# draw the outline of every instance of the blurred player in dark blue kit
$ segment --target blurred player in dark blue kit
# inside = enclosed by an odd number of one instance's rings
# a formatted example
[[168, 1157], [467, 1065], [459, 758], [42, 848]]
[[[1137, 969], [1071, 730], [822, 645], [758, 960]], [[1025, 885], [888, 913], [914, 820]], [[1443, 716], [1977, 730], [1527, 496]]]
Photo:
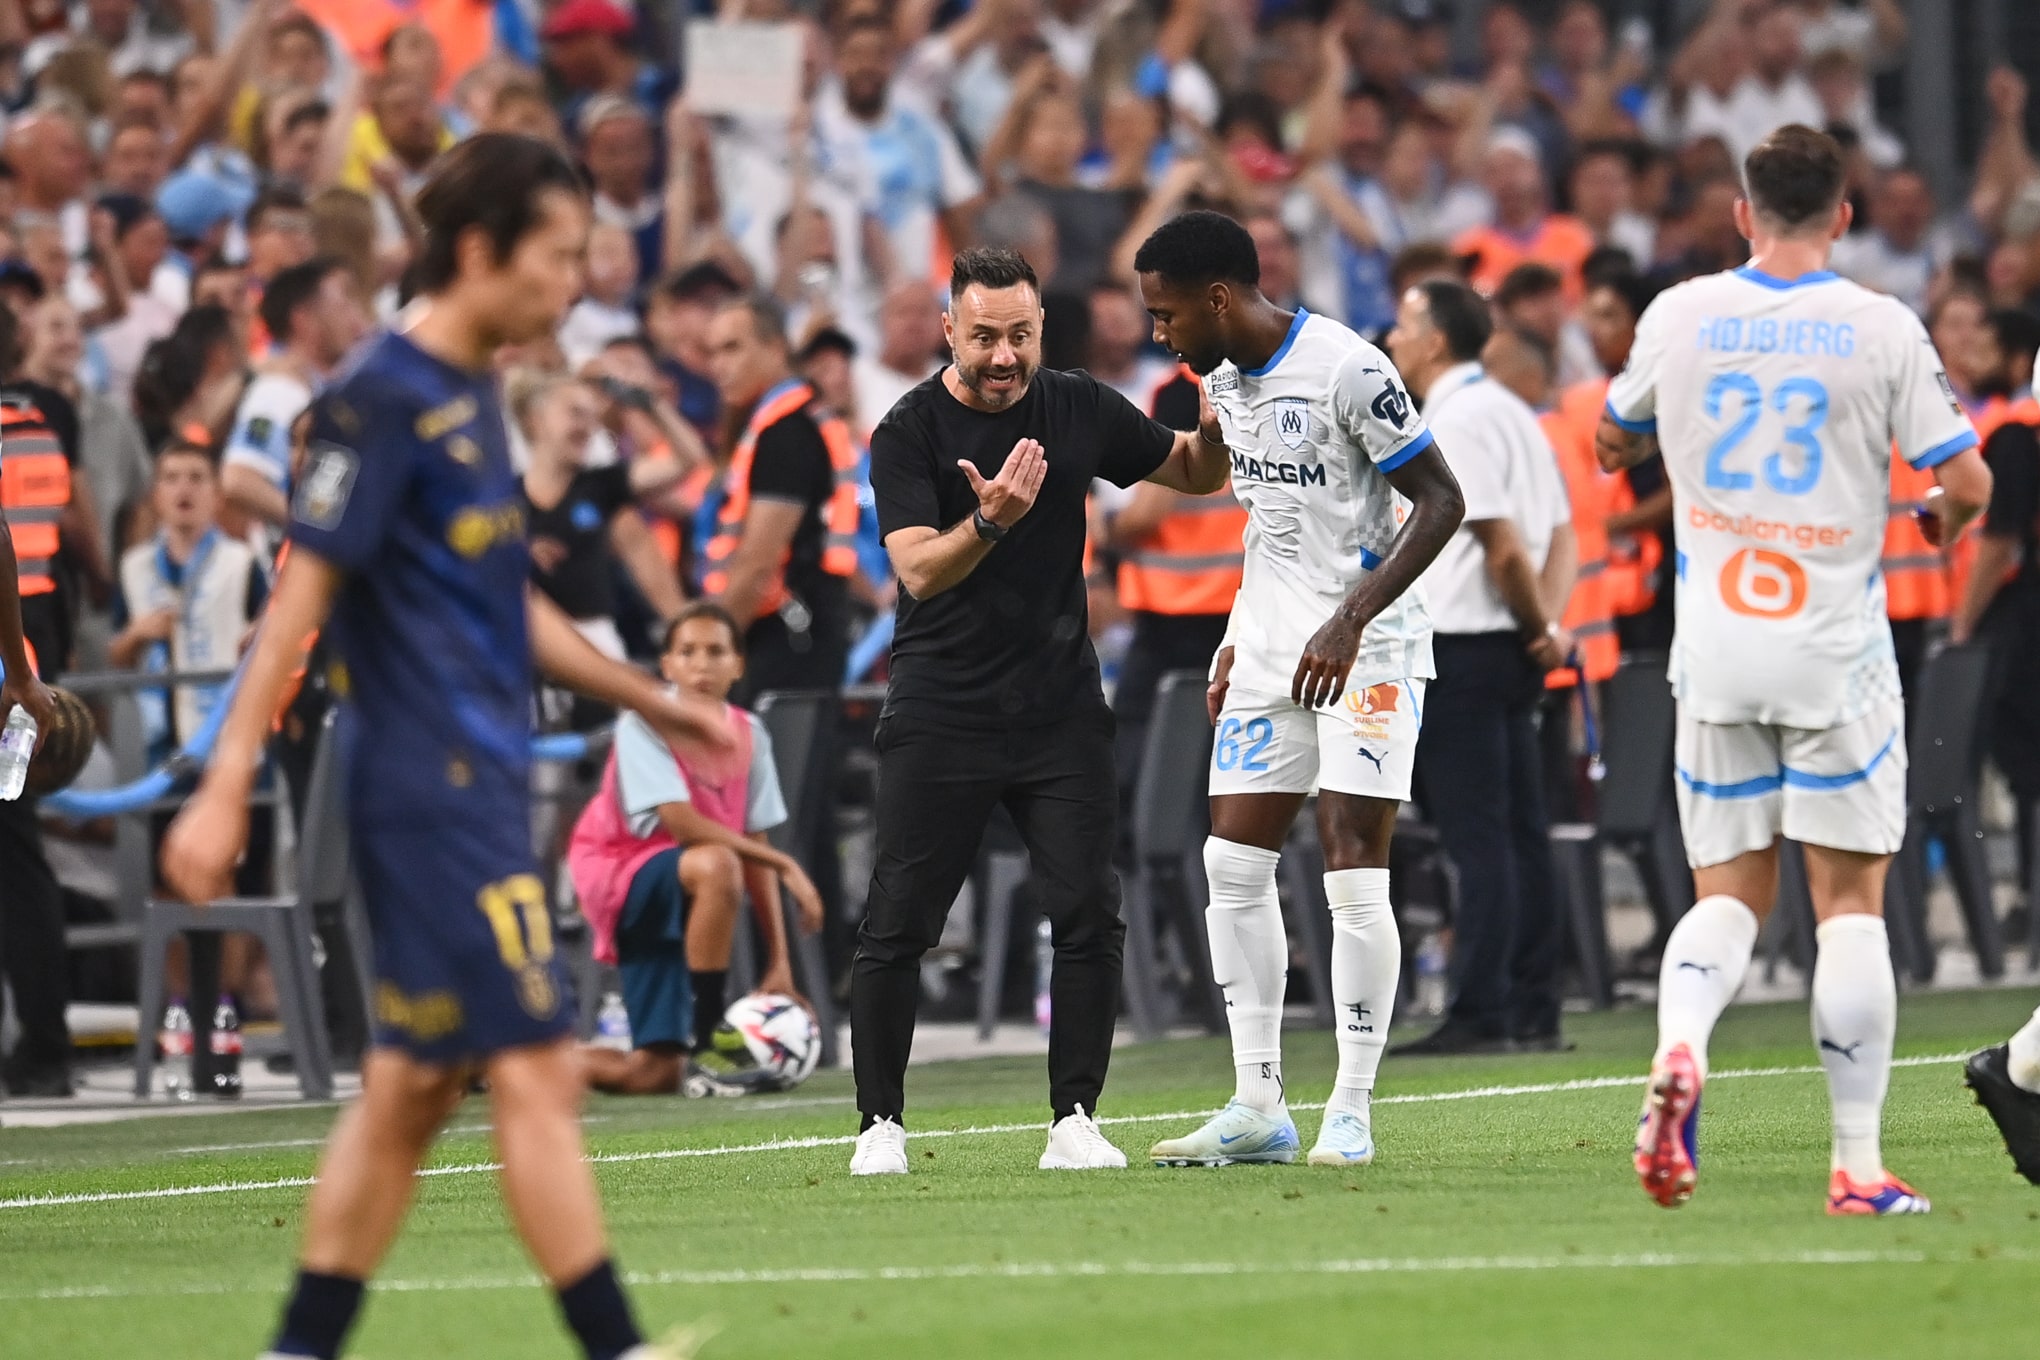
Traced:
[[490, 359], [497, 347], [549, 335], [578, 293], [591, 210], [576, 170], [545, 143], [501, 134], [479, 136], [451, 151], [417, 202], [428, 232], [417, 275], [428, 306], [408, 332], [377, 337], [314, 405], [307, 471], [297, 487], [288, 558], [207, 774], [164, 843], [165, 877], [195, 903], [222, 896], [246, 837], [248, 799], [272, 715], [307, 636], [321, 627], [344, 666], [351, 753], [349, 811], [357, 868], [372, 920], [378, 981], [376, 1047], [364, 1063], [362, 1095], [335, 1127], [311, 1195], [297, 1284], [270, 1356], [337, 1357], [373, 1273], [407, 1214], [418, 1164], [478, 1072], [488, 1077], [504, 1201], [589, 1360], [649, 1360], [613, 1267], [577, 1118], [584, 1078], [571, 1037], [572, 1018], [529, 837], [529, 715], [533, 662], [560, 684], [640, 713], [674, 743], [706, 750], [732, 743], [719, 708], [668, 695], [648, 677], [600, 657], [546, 599], [527, 589], [531, 560]]

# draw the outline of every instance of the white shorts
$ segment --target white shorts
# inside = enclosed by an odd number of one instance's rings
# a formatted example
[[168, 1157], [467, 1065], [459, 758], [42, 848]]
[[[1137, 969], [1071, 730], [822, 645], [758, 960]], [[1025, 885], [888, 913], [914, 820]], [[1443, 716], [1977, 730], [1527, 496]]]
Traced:
[[1698, 868], [1724, 863], [1744, 853], [1769, 846], [1780, 835], [1802, 843], [1868, 854], [1896, 853], [1905, 831], [1907, 756], [1902, 702], [1892, 698], [1857, 720], [1831, 729], [1811, 730], [1760, 724], [1712, 724], [1692, 719], [1680, 708], [1675, 747], [1679, 811], [1690, 866]]
[[1314, 713], [1301, 708], [1286, 695], [1274, 696], [1230, 686], [1216, 730], [1209, 779], [1211, 796], [1254, 793], [1311, 793], [1321, 789], [1400, 802], [1409, 798], [1425, 685], [1424, 680], [1401, 680], [1350, 691], [1332, 705]]

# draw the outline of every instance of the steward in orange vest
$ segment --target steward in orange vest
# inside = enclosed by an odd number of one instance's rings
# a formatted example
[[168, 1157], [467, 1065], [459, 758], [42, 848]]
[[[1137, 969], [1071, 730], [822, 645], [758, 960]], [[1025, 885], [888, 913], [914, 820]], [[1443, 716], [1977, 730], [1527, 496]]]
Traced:
[[[1580, 663], [1587, 681], [1598, 684], [1612, 677], [1620, 661], [1620, 650], [1609, 600], [1607, 518], [1631, 498], [1625, 476], [1602, 472], [1594, 452], [1591, 433], [1584, 433], [1560, 411], [1546, 411], [1538, 418], [1553, 448], [1566, 483], [1577, 545], [1578, 565], [1576, 581], [1562, 619], [1563, 626], [1575, 635]], [[1545, 683], [1552, 690], [1577, 684], [1580, 672], [1566, 666], [1547, 673]]]
[[0, 398], [0, 512], [8, 524], [17, 561], [23, 629], [30, 646], [40, 653], [39, 669], [47, 681], [68, 663], [71, 649], [71, 613], [57, 568], [58, 552], [64, 545], [64, 526], [78, 521], [72, 501], [85, 482], [75, 479], [59, 433], [37, 403], [34, 385], [14, 384]]
[[849, 580], [857, 571], [858, 486], [859, 456], [845, 420], [819, 406], [811, 386], [784, 373], [784, 342], [774, 337], [758, 342], [778, 346], [782, 375], [756, 399], [723, 479], [714, 532], [703, 549], [703, 591], [721, 598], [746, 629], [746, 698], [772, 689], [838, 689], [842, 684], [848, 649]]

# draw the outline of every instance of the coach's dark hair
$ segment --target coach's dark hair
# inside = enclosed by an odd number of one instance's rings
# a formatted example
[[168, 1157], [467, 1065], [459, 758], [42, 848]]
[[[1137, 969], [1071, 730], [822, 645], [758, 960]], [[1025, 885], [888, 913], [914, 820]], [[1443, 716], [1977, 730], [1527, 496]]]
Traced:
[[1632, 321], [1639, 319], [1655, 296], [1657, 291], [1649, 279], [1627, 267], [1594, 271], [1586, 274], [1588, 295], [1603, 289], [1618, 297], [1630, 313]]
[[668, 625], [661, 639], [661, 655], [671, 651], [684, 625], [697, 619], [709, 619], [722, 625], [728, 633], [734, 650], [740, 657], [746, 654], [744, 631], [732, 613], [718, 601], [710, 598], [699, 598], [688, 603], [676, 614]]
[[1790, 229], [1821, 224], [1842, 199], [1846, 177], [1842, 148], [1831, 135], [1797, 123], [1777, 128], [1748, 154], [1744, 166], [1744, 187], [1755, 210]]
[[1457, 362], [1476, 361], [1494, 330], [1489, 304], [1474, 289], [1463, 283], [1433, 279], [1418, 283], [1415, 288], [1423, 294], [1431, 321], [1444, 337], [1451, 357]]
[[751, 292], [727, 299], [716, 310], [717, 314], [733, 310], [741, 310], [749, 313], [755, 337], [763, 342], [790, 348], [785, 310], [772, 296], [759, 292]]
[[967, 288], [974, 285], [991, 290], [1010, 288], [1024, 284], [1039, 294], [1040, 286], [1034, 269], [1018, 251], [1004, 247], [978, 246], [959, 252], [953, 258], [950, 289], [952, 298], [960, 297]]
[[279, 345], [287, 345], [291, 337], [291, 320], [298, 309], [314, 299], [329, 276], [344, 269], [344, 265], [335, 257], [321, 256], [279, 272], [264, 290], [258, 311], [272, 341]]
[[1496, 292], [1494, 300], [1496, 306], [1505, 310], [1525, 300], [1548, 296], [1563, 290], [1564, 282], [1559, 272], [1548, 265], [1532, 261], [1517, 266], [1504, 277]]
[[457, 249], [460, 236], [471, 228], [485, 232], [495, 261], [502, 263], [540, 220], [542, 198], [553, 189], [584, 196], [587, 190], [579, 171], [560, 151], [538, 139], [511, 133], [480, 133], [450, 150], [416, 199], [416, 210], [426, 229], [426, 239], [411, 276], [418, 292], [430, 294], [447, 288], [458, 274]]
[[1260, 262], [1252, 236], [1244, 226], [1229, 216], [1206, 209], [1183, 212], [1159, 226], [1140, 246], [1134, 260], [1136, 273], [1154, 273], [1170, 284], [1199, 285], [1222, 281], [1252, 287], [1260, 283]]

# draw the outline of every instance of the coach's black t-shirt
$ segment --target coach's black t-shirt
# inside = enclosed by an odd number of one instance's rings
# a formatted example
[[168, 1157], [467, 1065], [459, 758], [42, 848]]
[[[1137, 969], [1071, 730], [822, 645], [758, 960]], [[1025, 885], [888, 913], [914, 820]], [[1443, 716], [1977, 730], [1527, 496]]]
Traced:
[[973, 727], [1038, 725], [1103, 705], [1096, 658], [1090, 643], [1082, 569], [1086, 494], [1094, 477], [1128, 487], [1152, 474], [1168, 457], [1175, 435], [1086, 373], [1037, 370], [1024, 397], [1006, 412], [986, 413], [968, 408], [951, 395], [940, 372], [901, 398], [871, 436], [872, 479], [882, 535], [918, 525], [945, 531], [973, 514], [979, 503], [957, 461], [968, 458], [986, 480], [996, 477], [1017, 441], [1030, 437], [1043, 445], [1048, 470], [1036, 503], [961, 583], [925, 601], [900, 591], [886, 712]]

